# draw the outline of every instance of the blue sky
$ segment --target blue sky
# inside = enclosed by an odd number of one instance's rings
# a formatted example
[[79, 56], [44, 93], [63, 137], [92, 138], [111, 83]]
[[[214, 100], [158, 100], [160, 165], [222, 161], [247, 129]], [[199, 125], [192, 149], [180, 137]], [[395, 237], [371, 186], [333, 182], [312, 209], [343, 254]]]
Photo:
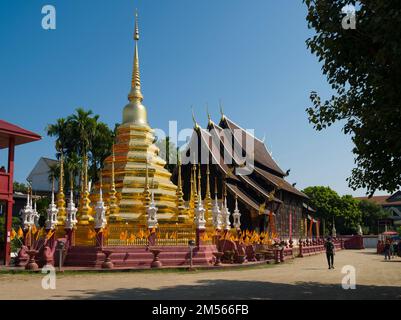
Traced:
[[[220, 117], [218, 103], [221, 98], [226, 115], [245, 128], [252, 128], [260, 139], [265, 136], [267, 145], [283, 170], [291, 168], [289, 182], [297, 182], [298, 189], [313, 185], [328, 185], [340, 193], [363, 194], [363, 190], [353, 191], [348, 188], [346, 180], [354, 165], [351, 140], [341, 132], [341, 127], [337, 125], [324, 132], [317, 133], [308, 122], [305, 110], [309, 105], [309, 93], [314, 90], [327, 97], [332, 93], [321, 72], [321, 66], [306, 48], [305, 41], [312, 33], [305, 22], [306, 8], [301, 0], [136, 0], [46, 0], [2, 0], [0, 6], [0, 118], [22, 126], [44, 136], [42, 141], [17, 147], [16, 155], [16, 180], [24, 181], [40, 156], [54, 157], [53, 140], [45, 136], [46, 125], [70, 114], [78, 107], [90, 108], [111, 126], [120, 121], [130, 87], [133, 53], [133, 29], [135, 8], [139, 9], [141, 38], [139, 48], [143, 92], [151, 126], [168, 130], [168, 120], [177, 120], [179, 128], [192, 127], [191, 104], [201, 125], [206, 126], [206, 102], [215, 121]], [[43, 30], [41, 8], [47, 4], [54, 5], [57, 11], [57, 30]], [[0, 164], [6, 161], [6, 153], [3, 149], [0, 153]]]

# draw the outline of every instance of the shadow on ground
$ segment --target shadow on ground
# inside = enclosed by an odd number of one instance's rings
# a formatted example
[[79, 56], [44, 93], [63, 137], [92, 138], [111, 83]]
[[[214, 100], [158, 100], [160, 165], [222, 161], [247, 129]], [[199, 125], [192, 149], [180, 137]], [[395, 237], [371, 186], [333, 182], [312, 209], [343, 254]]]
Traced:
[[70, 299], [162, 299], [168, 300], [215, 299], [233, 300], [242, 299], [331, 299], [401, 299], [401, 287], [357, 285], [356, 290], [345, 290], [339, 285], [315, 283], [282, 284], [278, 283], [251, 281], [221, 280], [201, 280], [195, 285], [182, 285], [165, 287], [155, 290], [144, 288], [136, 288], [128, 289], [124, 288], [108, 291], [74, 290], [69, 293], [79, 292], [78, 296], [69, 296]]

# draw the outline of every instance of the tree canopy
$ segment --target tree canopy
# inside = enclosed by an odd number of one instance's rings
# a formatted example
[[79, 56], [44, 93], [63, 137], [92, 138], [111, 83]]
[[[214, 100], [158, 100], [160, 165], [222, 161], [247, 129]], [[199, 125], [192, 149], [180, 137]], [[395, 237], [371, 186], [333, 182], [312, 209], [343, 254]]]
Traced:
[[358, 230], [360, 224], [365, 234], [372, 233], [377, 234], [378, 230], [377, 224], [378, 220], [388, 216], [389, 213], [380, 206], [368, 200], [358, 200], [349, 195], [345, 195], [341, 196], [329, 187], [319, 186], [312, 186], [304, 189], [303, 191], [310, 199], [310, 204], [316, 211], [316, 217], [326, 222], [327, 231], [331, 231], [333, 219], [334, 220], [336, 229], [340, 234], [355, 234]]
[[[310, 97], [313, 105], [307, 109], [309, 120], [319, 132], [338, 121], [342, 124], [344, 133], [351, 135], [354, 146], [353, 150], [356, 165], [348, 181], [352, 189], [365, 188], [371, 196], [376, 190], [386, 190], [392, 192], [400, 188], [401, 184], [401, 38], [401, 1], [376, 0], [371, 1], [323, 0], [304, 0], [308, 10], [306, 19], [309, 27], [315, 31], [315, 35], [308, 39], [306, 43], [311, 52], [322, 62], [322, 70], [334, 92], [332, 98], [322, 99], [317, 92], [312, 92]], [[343, 28], [342, 21], [346, 15], [341, 10], [348, 4], [355, 5], [356, 28]]]
[[303, 191], [310, 199], [310, 204], [316, 211], [316, 217], [325, 221], [327, 227], [331, 230], [333, 226], [332, 223], [334, 221], [337, 232], [344, 234], [349, 234], [356, 233], [361, 220], [361, 212], [358, 205], [358, 201], [351, 196], [350, 195], [340, 196], [333, 190], [329, 187], [319, 186], [305, 188]]
[[[56, 138], [56, 148], [58, 158], [62, 153], [65, 158], [66, 180], [67, 183], [70, 172], [76, 177], [82, 170], [82, 160], [84, 155], [88, 155], [89, 169], [88, 175], [91, 180], [97, 180], [97, 174], [105, 158], [110, 155], [115, 134], [106, 124], [100, 121], [98, 115], [94, 115], [91, 109], [87, 111], [81, 108], [77, 108], [75, 113], [65, 118], [60, 118], [53, 124], [48, 125], [47, 130], [48, 135]], [[58, 177], [56, 168], [53, 173], [55, 177]]]
[[381, 206], [376, 204], [371, 201], [365, 200], [361, 200], [359, 203], [359, 207], [361, 211], [362, 215], [362, 221], [364, 228], [363, 232], [367, 234], [370, 233], [377, 234], [379, 230], [377, 225], [378, 220], [389, 216], [389, 212], [384, 210]]

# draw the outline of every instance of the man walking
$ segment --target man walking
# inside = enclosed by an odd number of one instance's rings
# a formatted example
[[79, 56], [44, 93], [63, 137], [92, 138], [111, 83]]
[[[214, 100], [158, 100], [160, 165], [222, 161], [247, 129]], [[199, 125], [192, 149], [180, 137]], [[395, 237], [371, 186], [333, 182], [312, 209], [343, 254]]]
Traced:
[[385, 243], [384, 250], [384, 254], [385, 260], [391, 260], [391, 244], [389, 240], [387, 239]]
[[328, 237], [326, 242], [325, 243], [326, 255], [329, 268], [327, 269], [334, 269], [334, 251], [335, 247], [332, 241], [331, 237]]

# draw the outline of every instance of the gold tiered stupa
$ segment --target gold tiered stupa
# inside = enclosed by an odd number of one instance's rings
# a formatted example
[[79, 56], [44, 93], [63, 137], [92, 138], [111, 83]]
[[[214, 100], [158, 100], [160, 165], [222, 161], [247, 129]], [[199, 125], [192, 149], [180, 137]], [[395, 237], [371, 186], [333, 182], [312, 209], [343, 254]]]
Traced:
[[123, 121], [117, 130], [117, 135], [113, 154], [105, 160], [103, 172], [103, 186], [104, 192], [107, 196], [113, 193], [112, 188], [113, 183], [112, 174], [113, 157], [115, 158], [114, 167], [114, 176], [115, 188], [118, 194], [118, 200], [119, 212], [111, 216], [111, 220], [122, 220], [146, 223], [146, 198], [150, 198], [150, 193], [154, 193], [155, 202], [158, 209], [158, 219], [160, 223], [167, 222], [178, 222], [176, 187], [170, 180], [171, 174], [165, 168], [166, 162], [158, 156], [159, 148], [153, 144], [154, 140], [153, 129], [148, 125], [146, 107], [142, 104], [143, 98], [141, 88], [138, 47], [139, 34], [137, 16], [136, 14], [134, 38], [135, 42], [134, 61], [131, 90], [128, 97], [129, 102], [123, 110]]

